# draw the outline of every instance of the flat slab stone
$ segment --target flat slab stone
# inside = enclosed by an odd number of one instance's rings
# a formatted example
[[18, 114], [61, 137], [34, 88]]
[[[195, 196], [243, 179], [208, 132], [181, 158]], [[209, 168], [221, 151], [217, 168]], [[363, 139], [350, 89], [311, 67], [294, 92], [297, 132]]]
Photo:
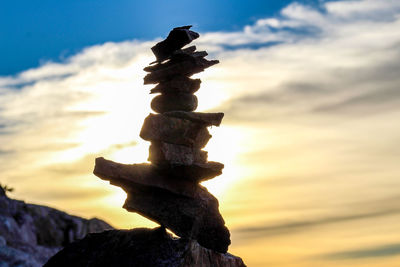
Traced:
[[211, 137], [205, 125], [200, 123], [197, 123], [187, 119], [179, 118], [170, 116], [166, 116], [162, 114], [151, 114], [145, 118], [140, 134], [140, 137], [148, 141], [160, 141], [168, 143], [200, 148], [205, 146]]
[[166, 112], [162, 114], [164, 115], [177, 118], [181, 118], [189, 120], [193, 122], [195, 122], [203, 124], [207, 126], [219, 126], [224, 116], [224, 113], [210, 113], [192, 112], [176, 111], [172, 111], [170, 112]]
[[95, 168], [93, 173], [101, 179], [110, 181], [111, 184], [119, 186], [125, 190], [128, 190], [133, 187], [141, 188], [146, 186], [168, 190], [173, 193], [190, 197], [194, 196], [198, 188], [194, 182], [187, 179], [177, 179], [171, 176], [164, 174], [160, 174], [155, 167], [149, 164], [123, 164], [114, 162], [101, 157], [96, 159]]
[[196, 96], [191, 94], [162, 94], [153, 98], [151, 102], [151, 107], [155, 112], [162, 113], [172, 111], [194, 111], [198, 105], [198, 101]]
[[153, 84], [170, 80], [175, 76], [190, 76], [196, 73], [202, 72], [207, 68], [218, 63], [218, 60], [208, 60], [202, 57], [204, 55], [196, 52], [190, 55], [186, 54], [182, 54], [176, 55], [169, 61], [165, 63], [152, 66], [144, 68], [144, 70], [149, 72], [151, 72], [144, 77], [144, 84]]
[[176, 27], [171, 31], [166, 39], [158, 43], [154, 46], [151, 49], [156, 57], [157, 61], [161, 62], [162, 61], [168, 59], [173, 53], [175, 51], [179, 49], [188, 44], [199, 37], [199, 34], [195, 32], [190, 30], [191, 26], [184, 26], [182, 27]]
[[152, 142], [149, 148], [149, 156], [148, 160], [154, 164], [167, 165], [173, 164], [174, 165], [191, 165], [195, 163], [203, 163], [207, 162], [207, 152], [199, 149], [182, 145], [179, 145], [162, 142]]
[[200, 182], [211, 179], [221, 174], [224, 166], [223, 164], [217, 162], [197, 163], [190, 165], [164, 165], [160, 166], [143, 163], [144, 164], [124, 164], [111, 161], [101, 157], [96, 159], [94, 174], [104, 180], [108, 180], [111, 184], [127, 188], [138, 185], [145, 186], [151, 186], [160, 188], [171, 191], [171, 192], [187, 196], [193, 196], [196, 192], [197, 188], [196, 185]]
[[228, 253], [219, 253], [203, 247], [193, 240], [172, 237], [162, 227], [152, 229], [144, 228], [138, 228], [130, 230], [114, 230], [88, 235], [83, 239], [68, 245], [49, 260], [43, 267], [65, 267], [110, 266], [127, 267], [136, 266], [140, 267], [144, 266], [159, 267], [192, 267], [196, 266], [203, 267], [245, 267], [242, 259]]

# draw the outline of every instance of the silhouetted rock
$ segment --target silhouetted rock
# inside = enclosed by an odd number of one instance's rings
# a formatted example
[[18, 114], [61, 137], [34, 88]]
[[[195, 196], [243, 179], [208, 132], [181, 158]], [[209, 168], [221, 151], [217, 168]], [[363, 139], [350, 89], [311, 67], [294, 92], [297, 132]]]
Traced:
[[194, 241], [187, 239], [175, 239], [162, 228], [149, 229], [143, 228], [138, 228], [131, 230], [118, 230], [106, 231], [101, 233], [91, 234], [81, 240], [71, 244], [58, 253], [45, 264], [44, 267], [85, 267], [89, 266], [94, 267], [110, 266], [127, 267], [135, 266], [142, 267], [148, 266], [155, 267], [245, 267], [243, 260], [228, 253], [224, 254], [215, 252], [211, 250], [204, 248]]
[[149, 155], [148, 160], [153, 163], [159, 165], [171, 164], [174, 165], [191, 165], [195, 163], [205, 163], [207, 160], [207, 152], [197, 148], [181, 145], [172, 144], [163, 142], [152, 142], [149, 148]]
[[177, 180], [175, 177], [169, 176], [165, 173], [160, 173], [155, 166], [148, 164], [124, 164], [118, 163], [102, 158], [97, 158], [94, 173], [96, 175], [102, 179], [110, 181], [111, 184], [119, 186], [125, 190], [129, 190], [135, 187], [139, 188], [148, 187], [152, 187], [171, 191], [171, 192], [189, 197], [192, 197], [196, 195], [197, 185], [188, 179], [181, 179]]
[[167, 81], [172, 79], [176, 76], [190, 76], [196, 73], [202, 72], [207, 68], [218, 63], [218, 60], [208, 60], [202, 57], [204, 54], [199, 54], [193, 53], [192, 55], [182, 54], [178, 56], [174, 56], [171, 60], [165, 63], [145, 68], [144, 70], [150, 72], [150, 73], [145, 76], [144, 80], [144, 84], [152, 84]]
[[199, 185], [195, 196], [191, 197], [187, 197], [154, 187], [145, 187], [141, 188], [135, 187], [130, 188], [127, 192], [128, 196], [123, 207], [129, 211], [137, 212], [145, 217], [162, 225], [169, 229], [177, 235], [181, 237], [185, 237], [195, 239], [204, 247], [220, 252], [225, 253], [230, 243], [230, 235], [229, 230], [225, 227], [225, 223], [218, 209], [218, 200], [213, 196], [203, 187]]
[[178, 75], [173, 78], [173, 79], [160, 83], [150, 91], [151, 94], [155, 93], [174, 94], [184, 93], [191, 94], [195, 93], [200, 87], [201, 80], [199, 79], [192, 79], [188, 77]]
[[0, 196], [0, 266], [38, 267], [43, 265], [47, 260], [64, 246], [83, 237], [90, 232], [98, 232], [107, 229], [112, 229], [112, 227], [103, 221], [96, 219], [89, 220], [74, 216], [69, 215], [61, 211], [44, 206], [29, 204], [22, 201], [11, 199], [4, 195]]
[[190, 43], [190, 42], [199, 37], [199, 34], [190, 30], [191, 26], [185, 26], [181, 27], [176, 27], [171, 31], [166, 39], [158, 43], [151, 48], [153, 52], [156, 57], [157, 61], [162, 61], [168, 58], [175, 51]]
[[172, 111], [170, 112], [166, 112], [162, 114], [168, 116], [172, 117], [186, 119], [195, 122], [203, 124], [206, 126], [219, 126], [224, 116], [224, 113], [210, 113], [192, 112], [176, 111]]
[[[143, 68], [148, 73], [144, 79], [144, 84], [159, 83], [149, 93], [162, 93], [152, 99], [151, 108], [159, 114], [150, 114], [145, 118], [139, 137], [151, 142], [148, 159], [152, 164], [121, 164], [97, 157], [94, 173], [102, 179], [109, 180], [111, 184], [119, 186], [125, 190], [128, 196], [123, 207], [129, 211], [138, 213], [168, 229], [185, 240], [185, 253], [179, 256], [179, 265], [174, 265], [175, 255], [165, 261], [165, 254], [154, 254], [154, 247], [158, 247], [157, 241], [150, 247], [144, 246], [143, 250], [133, 249], [132, 253], [126, 258], [117, 257], [113, 265], [122, 266], [129, 258], [135, 262], [144, 255], [150, 255], [143, 258], [146, 262], [143, 266], [245, 266], [234, 257], [216, 253], [226, 253], [230, 244], [230, 234], [219, 211], [218, 200], [198, 183], [221, 175], [224, 164], [217, 162], [209, 162], [207, 152], [202, 150], [211, 137], [207, 127], [212, 126], [219, 126], [224, 115], [223, 113], [209, 113], [193, 112], [197, 107], [197, 97], [193, 94], [199, 89], [201, 80], [188, 78], [220, 61], [204, 59], [209, 54], [204, 51], [197, 51], [195, 46], [182, 48], [199, 35], [189, 30], [190, 25], [173, 29], [166, 40], [155, 45], [152, 49], [157, 59], [156, 64]], [[107, 250], [120, 253], [117, 245], [110, 247], [103, 246], [97, 255], [111, 255]], [[77, 259], [87, 259], [85, 255], [76, 255]], [[78, 252], [86, 254], [84, 249]], [[105, 261], [111, 260], [104, 256]]]
[[162, 113], [172, 111], [194, 111], [197, 107], [198, 101], [196, 96], [191, 94], [162, 94], [154, 97], [151, 103], [151, 107], [155, 112]]
[[168, 143], [177, 144], [201, 148], [206, 145], [211, 136], [204, 124], [196, 123], [190, 120], [168, 116], [161, 114], [151, 114], [145, 118], [140, 134], [140, 137], [148, 141], [162, 141]]

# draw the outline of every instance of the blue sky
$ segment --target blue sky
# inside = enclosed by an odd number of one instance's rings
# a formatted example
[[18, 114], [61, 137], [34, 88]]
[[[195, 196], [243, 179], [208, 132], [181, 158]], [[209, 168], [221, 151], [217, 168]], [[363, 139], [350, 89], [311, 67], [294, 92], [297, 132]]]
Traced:
[[[40, 1], [21, 0], [17, 1], [3, 1], [0, 11], [0, 71], [0, 75], [10, 75], [29, 68], [35, 67], [46, 61], [59, 61], [79, 51], [84, 47], [110, 41], [119, 41], [135, 39], [152, 39], [165, 36], [172, 27], [189, 24], [195, 25], [197, 31], [203, 32], [210, 31], [238, 31], [245, 25], [252, 24], [258, 19], [279, 14], [279, 10], [292, 1], [286, 0], [274, 0], [268, 1], [250, 0], [246, 1], [234, 0], [211, 0], [197, 1], [189, 0], [185, 1], [181, 0], [166, 1], [162, 0], [153, 1], [107, 0], [88, 0], [56, 1], [46, 0]], [[304, 0], [298, 1], [316, 6], [317, 0]]]

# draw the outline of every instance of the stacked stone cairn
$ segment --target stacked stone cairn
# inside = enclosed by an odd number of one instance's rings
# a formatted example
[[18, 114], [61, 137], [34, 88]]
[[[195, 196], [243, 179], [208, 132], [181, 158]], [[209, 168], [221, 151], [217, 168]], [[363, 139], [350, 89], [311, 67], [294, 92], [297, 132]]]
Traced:
[[102, 179], [107, 180], [112, 184], [122, 187], [128, 195], [123, 207], [131, 212], [136, 212], [168, 229], [180, 237], [190, 240], [195, 240], [202, 246], [217, 252], [223, 253], [227, 252], [230, 241], [230, 234], [218, 209], [218, 200], [198, 183], [221, 175], [224, 165], [220, 163], [207, 161], [207, 152], [202, 150], [211, 137], [206, 127], [213, 126], [219, 126], [224, 115], [223, 113], [207, 113], [193, 112], [197, 107], [197, 97], [193, 94], [199, 89], [201, 81], [189, 77], [219, 62], [218, 60], [206, 60], [206, 51], [196, 51], [196, 46], [184, 47], [200, 35], [190, 30], [191, 26], [186, 26], [173, 29], [165, 40], [158, 43], [151, 48], [157, 60], [144, 69], [148, 73], [144, 79], [144, 84], [157, 84], [150, 92], [151, 94], [160, 93], [151, 101], [151, 108], [159, 114], [150, 114], [145, 120], [140, 133], [140, 137], [151, 142], [148, 160], [152, 163], [134, 164], [127, 165], [110, 161], [103, 158], [97, 158], [94, 173]]

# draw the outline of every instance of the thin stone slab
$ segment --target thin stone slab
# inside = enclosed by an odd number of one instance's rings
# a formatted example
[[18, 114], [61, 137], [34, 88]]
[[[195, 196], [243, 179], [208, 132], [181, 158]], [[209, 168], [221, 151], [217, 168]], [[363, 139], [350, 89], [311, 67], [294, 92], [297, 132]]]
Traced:
[[142, 164], [127, 164], [117, 163], [100, 157], [96, 159], [96, 165], [94, 171], [95, 175], [104, 180], [109, 180], [111, 184], [121, 186], [121, 185], [130, 187], [138, 185], [158, 187], [179, 194], [187, 196], [192, 196], [196, 188], [195, 185], [203, 181], [211, 179], [221, 174], [224, 166], [222, 163], [214, 162], [198, 163], [194, 163], [191, 165], [152, 165], [144, 163]]
[[171, 176], [159, 173], [155, 167], [149, 164], [123, 164], [114, 162], [101, 157], [96, 159], [95, 170], [92, 172], [101, 179], [110, 181], [111, 184], [121, 187], [126, 190], [135, 187], [151, 186], [151, 187], [163, 189], [181, 195], [188, 197], [192, 197], [196, 195], [197, 187], [195, 183], [187, 179], [177, 179]]
[[203, 187], [199, 185], [195, 197], [186, 197], [172, 193], [169, 191], [153, 187], [140, 188], [136, 187], [132, 188], [127, 191], [128, 196], [123, 207], [129, 211], [138, 213], [145, 217], [162, 225], [169, 229], [177, 235], [181, 237], [195, 239], [202, 246], [221, 253], [226, 253], [230, 244], [230, 234], [220, 213], [218, 207], [218, 200]]
[[148, 141], [161, 141], [163, 142], [200, 148], [205, 146], [211, 137], [205, 125], [203, 124], [194, 122], [190, 120], [168, 116], [161, 114], [151, 114], [145, 118], [140, 134], [140, 137]]
[[154, 164], [163, 165], [171, 165], [169, 164], [178, 165], [191, 165], [195, 163], [206, 163], [207, 159], [207, 152], [196, 148], [181, 145], [171, 144], [163, 142], [152, 142], [149, 148], [149, 156], [148, 160]]
[[193, 31], [189, 30], [191, 28], [191, 24], [190, 26], [186, 26], [180, 27], [175, 28], [171, 31], [166, 39], [158, 43], [154, 46], [151, 49], [156, 57], [157, 61], [160, 62], [169, 58], [173, 53], [175, 51], [179, 49], [188, 44], [199, 37], [199, 34]]
[[165, 173], [172, 177], [180, 179], [190, 180], [196, 183], [202, 182], [213, 178], [222, 174], [222, 169], [225, 167], [222, 163], [210, 161], [205, 163], [194, 163], [191, 165], [185, 165], [175, 164], [177, 165], [170, 164], [160, 165], [158, 168], [161, 173]]
[[192, 112], [176, 111], [172, 111], [170, 112], [166, 112], [162, 114], [168, 116], [172, 117], [186, 119], [195, 122], [203, 124], [207, 126], [219, 126], [225, 114], [221, 112], [217, 113], [210, 113]]
[[176, 76], [171, 80], [169, 80], [165, 82], [159, 83], [155, 88], [151, 89], [150, 93], [152, 94], [157, 93], [165, 93], [163, 94], [171, 93], [176, 93], [174, 94], [183, 93], [194, 94], [200, 87], [201, 80], [199, 79], [192, 79], [188, 77], [184, 76]]
[[189, 111], [187, 112], [193, 111], [197, 108], [198, 104], [197, 96], [190, 94], [162, 94], [162, 95], [155, 96], [151, 102], [151, 107], [155, 112], [162, 113], [172, 111]]
[[144, 84], [153, 84], [162, 82], [170, 80], [175, 76], [190, 76], [196, 73], [202, 72], [207, 68], [218, 63], [218, 60], [208, 60], [200, 56], [203, 54], [197, 54], [195, 53], [191, 55], [183, 54], [173, 58], [169, 61], [165, 63], [153, 66], [147, 67], [143, 70], [151, 72], [144, 77]]

